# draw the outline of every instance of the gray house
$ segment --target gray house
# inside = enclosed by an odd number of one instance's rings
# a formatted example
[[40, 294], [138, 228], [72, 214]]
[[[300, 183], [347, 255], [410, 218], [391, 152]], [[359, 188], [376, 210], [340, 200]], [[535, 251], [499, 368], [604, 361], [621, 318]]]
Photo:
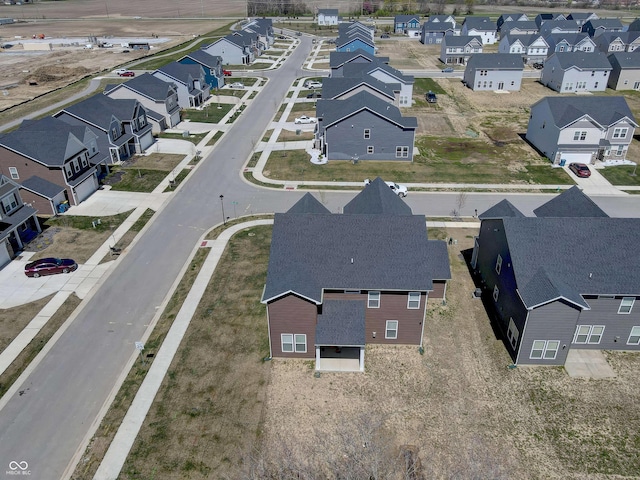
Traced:
[[329, 100], [324, 98], [317, 101], [317, 113], [318, 120], [315, 133], [316, 146], [326, 155], [328, 160], [349, 160], [355, 162], [362, 160], [379, 160], [412, 161], [417, 118], [413, 117], [403, 117], [398, 108], [366, 92], [363, 91], [345, 100]]
[[288, 212], [275, 214], [266, 283], [261, 302], [266, 305], [271, 357], [314, 359], [316, 370], [365, 371], [365, 345], [370, 344], [391, 344], [422, 345], [427, 301], [431, 298], [444, 299], [446, 282], [451, 276], [446, 244], [442, 241], [429, 240], [423, 216], [413, 215], [411, 209], [378, 177], [345, 206], [342, 214], [333, 214], [308, 192]]
[[545, 41], [549, 44], [549, 55], [553, 53], [563, 53], [577, 51], [581, 51], [587, 53], [596, 51], [596, 46], [594, 41], [585, 33], [573, 33], [571, 34], [552, 34], [545, 37]]
[[479, 53], [470, 57], [465, 68], [463, 79], [463, 83], [472, 90], [477, 91], [496, 90], [519, 91], [521, 86], [523, 67], [522, 56], [518, 54], [502, 53]]
[[529, 35], [538, 34], [539, 30], [537, 24], [533, 21], [507, 21], [500, 26], [498, 32], [501, 39], [506, 35]]
[[501, 14], [498, 19], [496, 23], [498, 32], [500, 30], [502, 25], [507, 22], [514, 22], [529, 21], [528, 16], [524, 13], [512, 13], [508, 14]]
[[594, 38], [594, 41], [598, 50], [605, 53], [626, 52], [634, 52], [640, 45], [640, 31], [627, 31], [625, 32], [605, 32]]
[[536, 63], [544, 63], [548, 53], [549, 46], [543, 37], [539, 34], [527, 35], [515, 35], [509, 34], [501, 38], [498, 49], [499, 53], [508, 54], [519, 54], [525, 63], [529, 64]]
[[570, 20], [555, 20], [543, 23], [539, 30], [540, 34], [545, 37], [552, 34], [560, 34], [577, 33], [581, 32], [581, 27], [576, 21]]
[[258, 41], [260, 45], [260, 50], [267, 50], [274, 44], [275, 40], [272, 19], [266, 18], [257, 18], [249, 20], [246, 24], [243, 25], [242, 30], [256, 34], [258, 37]]
[[563, 166], [572, 162], [591, 163], [597, 160], [614, 162], [625, 159], [626, 153], [633, 138], [634, 132], [638, 125], [624, 97], [584, 96], [566, 96], [564, 97], [546, 97], [532, 105], [526, 139], [555, 165]]
[[598, 14], [591, 12], [575, 12], [568, 14], [567, 19], [576, 21], [581, 27], [585, 23], [590, 20], [595, 20], [599, 18]]
[[573, 92], [586, 92], [605, 91], [610, 73], [612, 68], [605, 54], [598, 52], [590, 53], [573, 52], [569, 53], [554, 53], [546, 61], [541, 76], [541, 83], [546, 86], [560, 93]]
[[588, 34], [592, 37], [597, 36], [605, 32], [620, 32], [624, 31], [624, 27], [619, 18], [606, 18], [604, 19], [593, 19], [586, 22], [582, 25], [582, 31]]
[[612, 69], [608, 82], [608, 87], [615, 90], [640, 90], [640, 51], [634, 53], [620, 52], [614, 53], [608, 56]]
[[255, 51], [252, 47], [251, 42], [249, 42], [243, 37], [230, 34], [203, 48], [202, 48], [207, 54], [214, 56], [218, 56], [222, 58], [225, 65], [244, 65], [251, 64], [255, 59]]
[[[572, 189], [559, 196], [555, 204], [536, 212], [540, 216], [528, 218], [521, 214], [505, 215], [497, 209], [491, 209], [480, 216], [481, 222], [480, 232], [475, 241], [471, 264], [491, 318], [502, 334], [504, 343], [516, 365], [564, 365], [570, 349], [640, 350], [640, 310], [634, 304], [640, 293], [640, 257], [636, 254], [640, 245], [636, 233], [640, 227], [640, 219], [609, 218], [587, 199], [580, 200], [581, 192]], [[587, 206], [586, 215], [577, 217], [581, 210], [578, 205]], [[581, 254], [576, 256], [576, 246]]]
[[399, 88], [398, 93], [399, 97], [397, 105], [401, 107], [410, 107], [413, 93], [413, 87], [415, 80], [413, 76], [403, 74], [398, 70], [384, 63], [371, 64], [365, 63], [349, 63], [344, 66], [343, 73], [344, 77], [357, 77], [362, 78], [371, 77], [383, 83], [389, 84], [395, 89]]
[[465, 64], [468, 59], [473, 55], [477, 53], [482, 53], [483, 49], [482, 39], [477, 36], [453, 36], [447, 35], [442, 38], [440, 60], [446, 64]]
[[350, 76], [325, 78], [322, 80], [322, 99], [344, 100], [352, 97], [361, 92], [366, 92], [378, 99], [398, 107], [399, 103], [399, 96], [401, 88], [399, 83], [385, 83], [369, 75], [366, 72], [360, 71]]
[[338, 52], [334, 51], [330, 52], [329, 60], [330, 72], [330, 77], [339, 77], [343, 76], [343, 70], [345, 65], [352, 63], [383, 64], [389, 64], [389, 57], [380, 57], [361, 49], [357, 50], [348, 52]]
[[201, 106], [210, 96], [210, 85], [206, 82], [204, 70], [200, 64], [183, 64], [176, 62], [171, 62], [154, 71], [152, 75], [160, 80], [173, 83], [176, 87], [178, 98], [178, 103], [181, 108], [195, 108]]
[[154, 133], [160, 132], [168, 128], [172, 128], [180, 122], [180, 110], [176, 85], [174, 83], [161, 80], [148, 73], [145, 73], [126, 82], [107, 86], [104, 91], [105, 95], [113, 99], [134, 99], [141, 103], [145, 108]]
[[496, 43], [496, 34], [497, 30], [496, 23], [492, 21], [489, 17], [466, 17], [461, 29], [461, 36], [476, 36], [481, 38], [483, 45], [492, 44]]
[[442, 43], [442, 40], [445, 35], [455, 35], [454, 23], [444, 22], [425, 22], [422, 26], [420, 36], [421, 43], [426, 44], [438, 44]]

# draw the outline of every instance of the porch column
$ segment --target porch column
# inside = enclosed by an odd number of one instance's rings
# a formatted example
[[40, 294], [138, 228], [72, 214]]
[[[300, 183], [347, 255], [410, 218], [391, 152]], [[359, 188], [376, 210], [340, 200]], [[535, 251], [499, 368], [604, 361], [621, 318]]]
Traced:
[[360, 361], [359, 359], [360, 371], [363, 372], [364, 372], [364, 359], [365, 347], [360, 347]]
[[320, 357], [321, 359], [320, 352], [320, 347], [318, 346], [317, 345], [315, 349], [316, 355], [316, 363], [315, 368], [316, 370], [320, 370]]

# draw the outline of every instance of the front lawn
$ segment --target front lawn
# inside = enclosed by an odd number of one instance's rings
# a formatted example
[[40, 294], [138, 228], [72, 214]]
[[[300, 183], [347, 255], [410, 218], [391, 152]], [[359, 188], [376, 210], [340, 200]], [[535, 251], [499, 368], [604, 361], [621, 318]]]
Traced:
[[[613, 185], [622, 186], [640, 186], [640, 172], [636, 172], [636, 166], [626, 165], [619, 165], [621, 166], [607, 167], [598, 171]], [[635, 172], [636, 176], [631, 175]]]
[[183, 120], [189, 120], [193, 122], [212, 123], [219, 123], [226, 114], [233, 108], [234, 104], [221, 103], [211, 102], [201, 109], [187, 109], [183, 110]]

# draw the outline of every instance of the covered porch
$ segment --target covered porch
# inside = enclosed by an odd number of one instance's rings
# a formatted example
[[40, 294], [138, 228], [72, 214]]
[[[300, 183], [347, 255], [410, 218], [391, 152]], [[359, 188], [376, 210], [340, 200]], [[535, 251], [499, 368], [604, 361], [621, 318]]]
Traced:
[[316, 341], [315, 345], [316, 355], [316, 371], [364, 372], [365, 330], [365, 302], [360, 300], [326, 300], [322, 307], [322, 312], [318, 317], [316, 328]]

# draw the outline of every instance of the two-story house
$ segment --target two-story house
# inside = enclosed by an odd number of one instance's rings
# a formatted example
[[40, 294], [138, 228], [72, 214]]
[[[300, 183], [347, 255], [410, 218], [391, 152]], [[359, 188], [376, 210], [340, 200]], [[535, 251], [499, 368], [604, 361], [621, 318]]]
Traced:
[[420, 19], [419, 15], [396, 15], [394, 18], [394, 33], [406, 35], [410, 37], [419, 37], [421, 29]]
[[522, 57], [520, 54], [500, 53], [480, 53], [471, 56], [466, 65], [463, 79], [463, 83], [472, 90], [477, 91], [519, 91], [521, 86], [523, 67]]
[[288, 212], [275, 215], [266, 283], [261, 301], [267, 308], [270, 356], [276, 358], [315, 359], [315, 370], [365, 371], [365, 345], [370, 344], [398, 344], [423, 345], [426, 305], [429, 298], [444, 298], [450, 270], [446, 244], [442, 241], [429, 240], [423, 215], [413, 215], [411, 209], [378, 177], [345, 206], [342, 214], [333, 214], [308, 192]]
[[252, 63], [255, 59], [255, 50], [253, 49], [250, 40], [249, 42], [243, 37], [229, 34], [213, 43], [202, 48], [205, 52], [212, 56], [218, 56], [222, 58], [225, 65], [247, 65]]
[[0, 175], [0, 268], [6, 265], [22, 251], [25, 245], [35, 238], [42, 231], [37, 217], [37, 210], [24, 202], [21, 197], [18, 184], [4, 175]]
[[440, 44], [445, 35], [454, 35], [455, 31], [454, 24], [447, 22], [433, 22], [425, 22], [422, 26], [420, 36], [420, 42], [426, 45], [429, 44]]
[[223, 61], [221, 56], [213, 56], [202, 50], [196, 50], [191, 52], [178, 60], [178, 63], [183, 64], [191, 64], [200, 65], [203, 69], [205, 75], [204, 80], [210, 87], [211, 89], [222, 88], [225, 84], [225, 80], [223, 70]]
[[268, 50], [274, 44], [275, 40], [272, 19], [268, 18], [255, 18], [250, 20], [242, 26], [242, 30], [258, 35], [258, 40], [261, 51]]
[[[452, 15], [441, 14], [443, 15], [431, 15], [428, 17], [428, 21], [431, 22], [436, 22], [449, 23], [453, 24], [454, 29], [457, 28], [457, 23], [455, 17]], [[457, 33], [455, 34], [459, 33], [459, 29]]]
[[442, 39], [441, 47], [440, 60], [445, 64], [465, 64], [472, 54], [482, 53], [483, 49], [482, 39], [477, 36], [451, 36], [447, 35]]
[[595, 37], [603, 33], [608, 32], [620, 32], [624, 31], [624, 27], [619, 18], [606, 18], [602, 19], [597, 19], [589, 20], [582, 25], [582, 32], [586, 33], [591, 37]]
[[177, 88], [174, 83], [161, 80], [148, 73], [144, 73], [126, 82], [105, 86], [104, 94], [113, 99], [134, 99], [144, 106], [147, 113], [147, 117], [151, 124], [153, 133], [158, 133], [166, 129], [176, 126], [180, 121], [180, 108], [178, 102]]
[[379, 57], [363, 50], [354, 50], [356, 51], [344, 52], [339, 52], [331, 51], [329, 57], [330, 77], [339, 77], [343, 76], [343, 70], [345, 65], [352, 63], [383, 64], [389, 64], [389, 57]]
[[564, 96], [562, 97], [546, 97], [532, 105], [526, 136], [527, 141], [551, 161], [553, 165], [563, 166], [572, 162], [589, 164], [597, 160], [605, 161], [610, 160], [616, 161], [625, 159], [628, 148], [638, 125], [624, 97], [584, 96]]
[[567, 19], [565, 15], [561, 13], [541, 13], [536, 16], [534, 20], [540, 29], [545, 22], [552, 21], [561, 21]]
[[471, 16], [465, 18], [464, 22], [461, 29], [461, 36], [476, 36], [481, 38], [483, 45], [488, 45], [496, 43], [496, 34], [497, 30], [496, 23], [492, 21], [489, 17], [469, 17]]
[[605, 32], [593, 38], [598, 50], [604, 53], [627, 52], [634, 52], [640, 45], [640, 31], [628, 31], [624, 32]]
[[317, 22], [319, 26], [334, 26], [338, 25], [339, 21], [339, 13], [338, 9], [318, 9], [317, 18]]
[[537, 24], [533, 21], [510, 21], [502, 23], [498, 31], [500, 39], [507, 35], [529, 35], [538, 34], [539, 30]]
[[324, 78], [322, 84], [322, 90], [321, 94], [323, 99], [345, 100], [363, 91], [367, 92], [373, 96], [393, 105], [398, 106], [401, 87], [399, 83], [385, 83], [369, 75], [364, 71], [357, 69], [358, 64], [354, 64], [355, 69], [345, 68], [347, 76]]
[[[413, 93], [413, 87], [415, 80], [413, 76], [403, 74], [398, 70], [384, 63], [377, 63], [373, 64], [367, 63], [357, 63], [353, 62], [345, 65], [342, 72], [342, 77], [348, 77], [365, 78], [370, 77], [389, 85], [394, 89], [399, 89], [397, 97], [397, 105], [401, 107], [410, 107]], [[335, 79], [340, 77], [331, 77]]]
[[512, 35], [508, 34], [500, 39], [498, 52], [506, 54], [520, 54], [525, 64], [544, 63], [547, 57], [549, 46], [543, 37], [537, 34], [531, 35]]
[[590, 20], [596, 20], [600, 17], [596, 13], [592, 12], [573, 12], [566, 16], [568, 20], [573, 20], [577, 22], [581, 27], [585, 23]]
[[540, 81], [544, 85], [558, 92], [564, 93], [569, 92], [580, 92], [605, 91], [610, 73], [612, 68], [605, 54], [601, 52], [588, 53], [580, 52], [572, 52], [570, 53], [555, 53], [548, 57], [543, 68]]
[[496, 23], [497, 29], [499, 32], [503, 24], [507, 22], [516, 22], [529, 21], [528, 16], [524, 13], [514, 13], [506, 14], [506, 13], [500, 15]]
[[581, 27], [576, 21], [570, 20], [554, 20], [552, 21], [548, 21], [543, 23], [539, 30], [539, 34], [546, 37], [552, 34], [562, 34], [581, 33]]
[[631, 53], [625, 52], [619, 52], [611, 54], [607, 57], [612, 67], [608, 82], [608, 87], [614, 90], [640, 90], [640, 52]]
[[178, 102], [181, 108], [196, 108], [202, 105], [210, 96], [210, 87], [205, 78], [204, 70], [200, 64], [183, 64], [176, 62], [171, 62], [152, 72], [153, 76], [163, 81], [172, 83], [176, 86], [178, 97]]
[[545, 41], [549, 44], [548, 54], [557, 53], [563, 53], [577, 51], [585, 52], [587, 53], [596, 51], [596, 46], [594, 41], [585, 33], [574, 33], [572, 34], [552, 34], [545, 37]]
[[99, 154], [97, 137], [87, 125], [71, 125], [52, 117], [45, 117], [39, 120], [24, 120], [19, 128], [0, 137], [0, 166], [4, 172], [8, 172], [12, 181], [21, 185], [25, 183], [29, 188], [21, 193], [24, 201], [44, 215], [54, 215], [58, 213], [58, 206], [64, 202], [70, 206], [77, 205], [87, 198], [99, 188], [98, 166], [106, 170], [103, 156]]

